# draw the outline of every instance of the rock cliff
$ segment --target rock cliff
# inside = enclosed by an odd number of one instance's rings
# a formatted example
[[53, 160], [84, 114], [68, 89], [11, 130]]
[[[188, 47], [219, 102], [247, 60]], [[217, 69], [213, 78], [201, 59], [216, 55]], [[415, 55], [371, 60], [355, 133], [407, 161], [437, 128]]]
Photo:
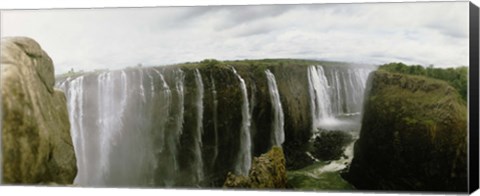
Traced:
[[343, 176], [358, 189], [370, 190], [423, 191], [449, 191], [458, 192], [467, 190], [467, 107], [458, 92], [444, 81], [436, 80], [430, 78], [391, 73], [384, 71], [377, 71], [370, 74], [369, 82], [370, 92], [366, 94], [360, 139], [355, 143], [354, 157], [348, 173]]
[[39, 44], [30, 38], [20, 37], [2, 38], [1, 45], [1, 63], [2, 137], [2, 159], [3, 183], [10, 184], [41, 184], [46, 183], [71, 184], [77, 172], [75, 155], [69, 130], [70, 126], [67, 109], [66, 100], [64, 93], [54, 89], [55, 80], [53, 63], [49, 56], [42, 50]]
[[282, 149], [278, 146], [274, 146], [269, 152], [263, 154], [259, 157], [255, 157], [251, 168], [249, 172], [248, 176], [237, 176], [231, 173], [228, 173], [227, 178], [224, 184], [224, 187], [232, 188], [236, 188], [273, 189], [282, 189], [286, 188], [287, 182], [285, 164], [285, 160]]

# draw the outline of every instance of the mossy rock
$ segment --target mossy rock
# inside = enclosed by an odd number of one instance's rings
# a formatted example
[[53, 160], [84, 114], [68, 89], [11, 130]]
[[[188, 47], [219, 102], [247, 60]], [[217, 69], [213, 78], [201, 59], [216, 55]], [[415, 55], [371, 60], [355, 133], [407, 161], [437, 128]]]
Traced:
[[358, 189], [373, 190], [418, 191], [440, 191], [461, 192], [467, 190], [467, 106], [455, 88], [442, 81], [419, 76], [412, 76], [381, 71], [376, 71], [370, 75], [368, 85], [370, 89], [366, 98], [360, 136], [355, 145], [354, 156], [349, 172], [343, 176]]
[[270, 151], [264, 154], [259, 157], [255, 157], [253, 161], [252, 166], [249, 171], [248, 176], [238, 176], [228, 172], [227, 178], [224, 184], [224, 188], [242, 188], [265, 189], [282, 189], [286, 188], [287, 184], [286, 172], [285, 163], [285, 159], [283, 154], [283, 150], [279, 146], [274, 146]]

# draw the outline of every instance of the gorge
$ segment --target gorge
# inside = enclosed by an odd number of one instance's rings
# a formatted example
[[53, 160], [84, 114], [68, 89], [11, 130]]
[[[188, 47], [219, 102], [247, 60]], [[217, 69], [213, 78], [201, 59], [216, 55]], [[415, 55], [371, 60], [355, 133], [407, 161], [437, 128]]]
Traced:
[[217, 188], [221, 187], [242, 188], [292, 188], [298, 190], [345, 190], [432, 191], [465, 192], [468, 184], [467, 150], [468, 126], [467, 67], [443, 69], [391, 63], [380, 67], [333, 62], [291, 59], [272, 59], [227, 61], [205, 60], [200, 62], [154, 67], [134, 67], [117, 70], [101, 70], [90, 72], [71, 72], [55, 78], [51, 59], [34, 40], [27, 38], [2, 39], [2, 169], [2, 184], [55, 184], [94, 187], [178, 187]]
[[77, 156], [79, 171], [74, 183], [83, 186], [175, 187], [218, 187], [222, 185], [229, 170], [238, 175], [247, 175], [253, 157], [266, 152], [273, 146], [284, 146], [287, 162], [287, 169], [297, 161], [288, 158], [289, 153], [307, 157], [306, 151], [288, 147], [298, 143], [307, 145], [318, 129], [332, 130], [337, 129], [358, 134], [359, 121], [348, 116], [358, 116], [362, 108], [363, 93], [368, 75], [375, 68], [370, 66], [330, 65], [316, 65], [311, 62], [293, 61], [293, 64], [284, 65], [282, 60], [265, 60], [244, 65], [242, 61], [220, 62], [213, 60], [207, 60], [199, 63], [160, 67], [139, 67], [120, 70], [85, 73], [57, 79], [57, 87], [63, 90], [67, 96], [74, 145]]

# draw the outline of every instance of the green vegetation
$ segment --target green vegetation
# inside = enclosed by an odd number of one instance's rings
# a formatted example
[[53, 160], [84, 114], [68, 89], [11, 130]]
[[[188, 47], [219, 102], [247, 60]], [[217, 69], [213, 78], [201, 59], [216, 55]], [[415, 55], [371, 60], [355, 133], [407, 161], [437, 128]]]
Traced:
[[[384, 69], [405, 68], [404, 65], [390, 64], [372, 73], [371, 90], [365, 100], [360, 138], [356, 141], [354, 157], [350, 165], [348, 173], [342, 176], [358, 189], [367, 190], [400, 190], [433, 191], [462, 191], [466, 188], [467, 170], [467, 110], [466, 103], [458, 92], [450, 83], [452, 81], [435, 79], [427, 76], [396, 73]], [[413, 68], [411, 73], [421, 73], [423, 69]], [[407, 72], [410, 67], [406, 67], [403, 71]], [[455, 75], [451, 72], [446, 72], [446, 75], [450, 74]], [[437, 77], [443, 72], [439, 70]]]
[[320, 171], [321, 168], [327, 165], [327, 162], [320, 161], [312, 165], [299, 170], [291, 171], [287, 171], [287, 182], [291, 188], [298, 190], [308, 191], [329, 190], [352, 190], [355, 188], [340, 176], [339, 172], [323, 171], [325, 172]]
[[[227, 60], [223, 61], [214, 59], [206, 59], [199, 62], [188, 62], [177, 64], [175, 66], [181, 66], [186, 68], [201, 67], [205, 66], [209, 67], [218, 66], [225, 66], [232, 65], [230, 66], [261, 67], [282, 66], [286, 65], [293, 66], [306, 66], [313, 65], [336, 66], [346, 66], [351, 65], [350, 63], [327, 61], [312, 60], [302, 59], [287, 59], [289, 58], [282, 59], [278, 59], [254, 59], [232, 60]], [[357, 66], [364, 66], [362, 65], [354, 65]]]
[[379, 67], [380, 70], [385, 70], [390, 72], [407, 74], [414, 75], [424, 76], [445, 81], [447, 82], [457, 90], [465, 101], [467, 100], [468, 84], [468, 67], [464, 66], [459, 67], [455, 68], [448, 68], [444, 69], [440, 68], [435, 68], [431, 65], [425, 68], [425, 67], [418, 65], [413, 65], [409, 66], [405, 64], [401, 63], [389, 63]]

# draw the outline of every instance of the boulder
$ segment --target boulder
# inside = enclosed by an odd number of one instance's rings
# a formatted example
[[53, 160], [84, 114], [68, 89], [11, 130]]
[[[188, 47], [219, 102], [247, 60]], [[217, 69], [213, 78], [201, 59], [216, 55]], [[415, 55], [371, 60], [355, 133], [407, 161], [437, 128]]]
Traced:
[[371, 74], [368, 83], [369, 92], [366, 96], [360, 136], [354, 147], [354, 156], [348, 172], [343, 177], [358, 189], [369, 190], [423, 191], [443, 191], [456, 192], [467, 191], [467, 107], [458, 92], [444, 81], [436, 80], [430, 78], [391, 73], [384, 71], [376, 71]]
[[63, 92], [54, 89], [55, 80], [53, 63], [49, 56], [42, 50], [38, 43], [29, 38], [23, 37], [2, 38], [1, 45], [1, 66], [2, 138], [1, 142], [2, 150], [2, 182], [8, 184], [71, 184], [77, 172], [75, 155], [70, 132], [70, 127], [65, 96]]
[[314, 136], [313, 145], [313, 149], [312, 156], [318, 159], [323, 161], [334, 160], [340, 159], [344, 155], [345, 147], [353, 141], [353, 137], [351, 134], [344, 131], [336, 130], [322, 130]]
[[279, 147], [275, 146], [268, 152], [264, 154], [259, 157], [255, 157], [253, 161], [252, 166], [250, 170], [248, 176], [238, 176], [229, 172], [227, 175], [227, 178], [224, 184], [224, 187], [233, 188], [243, 188], [266, 189], [282, 189], [286, 188], [287, 184], [286, 172], [285, 165], [285, 159], [283, 154], [283, 150]]

